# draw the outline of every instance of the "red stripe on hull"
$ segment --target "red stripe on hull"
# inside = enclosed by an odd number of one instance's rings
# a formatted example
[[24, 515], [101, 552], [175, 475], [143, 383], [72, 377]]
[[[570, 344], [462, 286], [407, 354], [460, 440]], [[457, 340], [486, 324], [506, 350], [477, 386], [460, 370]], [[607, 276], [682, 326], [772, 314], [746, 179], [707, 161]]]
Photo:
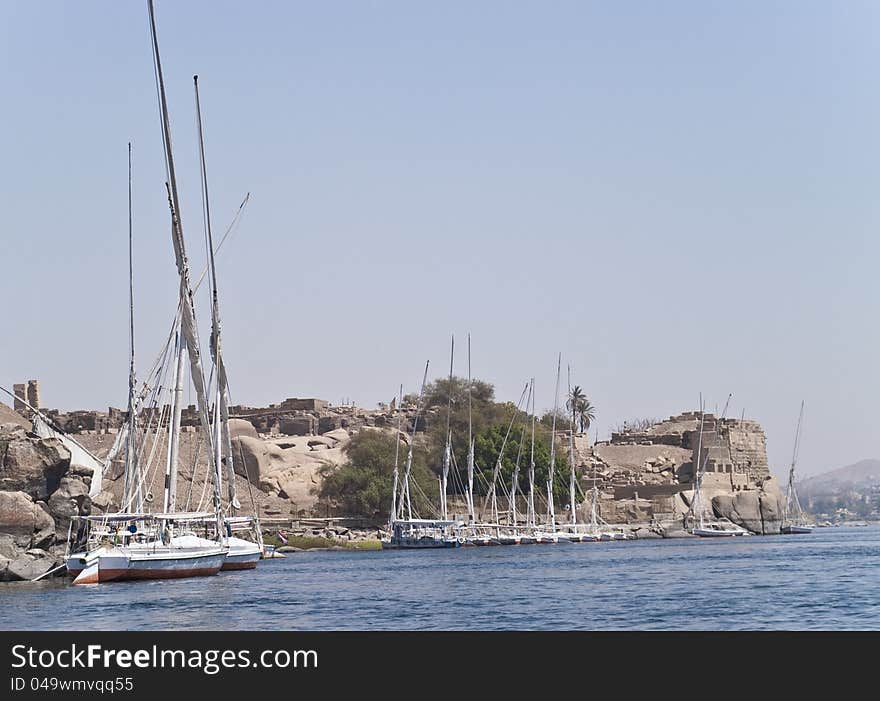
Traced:
[[99, 582], [114, 581], [122, 578], [128, 571], [127, 569], [101, 569], [99, 566], [98, 579]]

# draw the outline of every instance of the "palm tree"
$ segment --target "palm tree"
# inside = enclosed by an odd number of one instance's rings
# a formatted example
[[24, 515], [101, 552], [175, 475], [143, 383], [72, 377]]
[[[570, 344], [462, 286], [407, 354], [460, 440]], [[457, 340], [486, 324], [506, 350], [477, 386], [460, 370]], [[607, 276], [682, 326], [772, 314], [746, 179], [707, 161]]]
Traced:
[[589, 429], [596, 416], [595, 412], [596, 410], [588, 398], [585, 397], [576, 404], [576, 414], [580, 427], [581, 432], [587, 432]]
[[579, 402], [586, 398], [586, 396], [583, 390], [579, 385], [575, 385], [570, 391], [569, 397], [566, 402], [566, 407], [569, 412], [577, 413], [577, 407]]
[[595, 408], [591, 403], [580, 386], [576, 385], [572, 389], [566, 404], [568, 410], [574, 414], [582, 433], [587, 431], [595, 419]]

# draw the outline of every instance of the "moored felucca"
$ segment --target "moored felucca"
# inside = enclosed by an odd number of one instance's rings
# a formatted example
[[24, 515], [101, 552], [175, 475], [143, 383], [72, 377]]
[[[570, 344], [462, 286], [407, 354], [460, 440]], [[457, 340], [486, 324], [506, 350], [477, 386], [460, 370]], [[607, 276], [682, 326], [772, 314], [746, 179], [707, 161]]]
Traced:
[[[702, 481], [709, 458], [709, 451], [706, 449], [706, 457], [703, 459], [703, 439], [705, 419], [704, 403], [701, 394], [700, 401], [700, 427], [697, 456], [694, 478], [694, 492], [688, 513], [684, 518], [692, 517], [695, 521], [688, 530], [692, 535], [711, 538], [751, 536], [751, 532], [726, 518], [706, 518], [702, 492]], [[729, 395], [721, 416], [722, 422], [725, 415], [732, 395]]]
[[[423, 406], [429, 362], [426, 362], [419, 398], [417, 410], [413, 423], [403, 475], [398, 493], [398, 463], [402, 413], [398, 417], [398, 427], [396, 438], [398, 445], [395, 451], [395, 461], [393, 473], [392, 504], [388, 525], [390, 536], [381, 540], [382, 550], [447, 548], [461, 547], [463, 540], [454, 533], [463, 523], [442, 518], [438, 519], [423, 519], [413, 512], [411, 489], [413, 452], [416, 430], [418, 426]], [[406, 517], [401, 517], [404, 512]]]
[[[167, 177], [166, 186], [171, 214], [171, 233], [179, 279], [179, 331], [177, 338], [175, 362], [175, 397], [178, 402], [169, 419], [169, 438], [164, 500], [165, 514], [145, 514], [144, 474], [139, 464], [137, 425], [138, 404], [135, 388], [131, 191], [131, 165], [129, 145], [129, 250], [131, 357], [129, 380], [128, 432], [122, 512], [85, 520], [85, 528], [75, 535], [85, 543], [85, 550], [69, 556], [67, 561], [72, 573], [81, 567], [74, 584], [131, 579], [173, 578], [216, 574], [222, 567], [229, 552], [230, 525], [225, 521], [221, 506], [220, 439], [222, 392], [222, 360], [219, 354], [219, 323], [215, 275], [212, 267], [214, 302], [212, 313], [212, 352], [218, 375], [212, 435], [204, 374], [202, 368], [189, 268], [183, 235], [166, 97], [152, 0], [148, 0], [154, 66], [156, 74]], [[189, 359], [192, 382], [195, 388], [202, 435], [208, 446], [213, 508], [210, 512], [190, 514], [175, 512], [176, 466], [185, 349]], [[200, 155], [206, 224], [209, 228], [207, 192], [200, 121]], [[250, 567], [251, 553], [242, 553], [243, 557], [234, 566]], [[190, 529], [200, 524], [208, 537], [202, 538]], [[208, 230], [209, 257], [214, 253]], [[155, 427], [157, 438], [162, 413]], [[232, 491], [230, 503], [237, 504]], [[158, 443], [154, 437], [152, 454]]]
[[791, 464], [789, 472], [788, 485], [781, 529], [782, 534], [810, 534], [814, 527], [808, 520], [797, 495], [795, 484], [795, 469], [799, 451], [800, 439], [804, 409], [804, 403], [802, 400], [796, 433]]
[[131, 198], [131, 147], [129, 143], [129, 288], [130, 356], [128, 414], [122, 510], [118, 513], [72, 520], [68, 543], [70, 549], [73, 526], [77, 521], [76, 540], [82, 543], [83, 549], [67, 555], [65, 559], [68, 569], [75, 577], [74, 584], [92, 584], [111, 581], [141, 579], [163, 579], [210, 575], [218, 573], [226, 558], [228, 548], [220, 542], [207, 540], [189, 532], [174, 537], [172, 529], [181, 521], [194, 521], [208, 514], [146, 514], [143, 509], [151, 497], [146, 492], [140, 462], [137, 419], [139, 404], [136, 388], [134, 322]]

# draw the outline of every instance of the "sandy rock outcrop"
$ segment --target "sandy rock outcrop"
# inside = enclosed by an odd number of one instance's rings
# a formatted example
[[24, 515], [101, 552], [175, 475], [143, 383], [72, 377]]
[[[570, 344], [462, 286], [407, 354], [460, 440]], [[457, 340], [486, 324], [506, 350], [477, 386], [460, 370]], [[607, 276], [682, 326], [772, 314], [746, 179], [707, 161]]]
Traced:
[[5, 426], [11, 429], [17, 427], [21, 427], [26, 429], [30, 429], [30, 422], [10, 407], [2, 402], [0, 402], [0, 426]]
[[258, 439], [259, 435], [256, 429], [251, 422], [244, 419], [236, 419], [234, 418], [229, 420], [229, 426], [230, 436], [233, 438], [240, 436], [247, 436], [251, 438]]
[[341, 464], [344, 460], [343, 449], [350, 439], [350, 435], [345, 429], [337, 429], [321, 436], [292, 436], [268, 440], [242, 435], [233, 438], [233, 455], [239, 458], [235, 464], [236, 473], [246, 478], [266, 494], [272, 494], [291, 501], [299, 509], [311, 509], [317, 502], [316, 490], [321, 481], [320, 471], [324, 468]]

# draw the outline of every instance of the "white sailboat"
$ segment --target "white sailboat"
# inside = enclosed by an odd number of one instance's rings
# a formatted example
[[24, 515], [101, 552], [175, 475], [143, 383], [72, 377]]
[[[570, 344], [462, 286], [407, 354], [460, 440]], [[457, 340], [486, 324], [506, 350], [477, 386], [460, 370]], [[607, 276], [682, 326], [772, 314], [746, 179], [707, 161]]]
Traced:
[[[166, 97], [157, 37], [154, 8], [151, 0], [148, 5], [166, 165], [168, 201], [171, 212], [172, 240], [179, 277], [179, 330], [175, 361], [175, 394], [178, 402], [169, 419], [169, 437], [164, 502], [166, 514], [146, 514], [145, 473], [141, 467], [136, 423], [139, 405], [135, 390], [134, 339], [131, 239], [131, 170], [129, 145], [129, 238], [131, 353], [129, 388], [128, 434], [122, 508], [120, 513], [85, 518], [85, 533], [76, 533], [85, 542], [85, 550], [70, 555], [67, 560], [69, 570], [76, 575], [74, 585], [126, 579], [171, 578], [216, 574], [223, 566], [229, 553], [228, 540], [232, 527], [226, 522], [222, 511], [220, 461], [220, 390], [222, 384], [218, 376], [213, 435], [211, 431], [205, 380], [202, 368], [189, 268], [183, 235]], [[198, 410], [203, 437], [209, 445], [209, 464], [213, 510], [201, 513], [183, 513], [175, 511], [176, 471], [185, 349], [189, 359], [191, 377], [196, 393]], [[216, 284], [212, 334], [212, 349], [217, 367], [223, 369], [216, 352], [219, 348], [218, 318], [216, 314]], [[253, 556], [248, 552], [238, 565], [248, 567]], [[203, 191], [207, 214], [207, 183], [203, 176]], [[155, 437], [149, 461], [154, 456], [158, 441]], [[155, 431], [157, 437], [162, 416], [160, 412]], [[195, 529], [201, 527], [206, 537], [196, 535]], [[200, 147], [203, 175], [205, 155]]]
[[804, 403], [802, 400], [796, 433], [791, 464], [789, 472], [788, 485], [781, 529], [782, 534], [810, 534], [815, 526], [809, 522], [797, 496], [795, 485], [795, 469], [799, 451], [801, 429], [804, 410]]
[[[689, 511], [697, 521], [689, 530], [693, 535], [701, 537], [735, 537], [752, 535], [749, 531], [726, 518], [705, 519], [705, 507], [702, 502], [702, 480], [708, 460], [709, 454], [707, 450], [706, 459], [702, 458], [703, 442], [703, 433], [705, 418], [704, 406], [701, 396], [700, 405], [701, 420], [698, 446], [694, 493]], [[721, 419], [725, 416], [730, 398], [729, 394]]]
[[571, 541], [557, 532], [554, 498], [556, 420], [558, 411], [558, 400], [561, 369], [561, 352], [558, 357], [554, 405], [550, 438], [550, 453], [547, 482], [546, 486], [547, 492], [547, 523], [538, 526], [535, 531], [536, 542], [540, 544], [547, 544], [570, 543]]
[[488, 504], [491, 510], [491, 523], [479, 524], [489, 532], [489, 541], [482, 537], [477, 544], [496, 545], [514, 545], [520, 543], [520, 539], [515, 529], [502, 527], [498, 501], [498, 489], [501, 482], [501, 473], [505, 451], [513, 426], [520, 414], [523, 402], [530, 383], [526, 383], [508, 424], [493, 470], [492, 479], [483, 506], [483, 513], [485, 513]]
[[531, 422], [530, 457], [528, 472], [529, 491], [527, 497], [527, 503], [526, 526], [525, 531], [521, 534], [520, 539], [521, 544], [533, 544], [537, 543], [536, 532], [537, 528], [535, 502], [535, 436], [536, 420], [535, 397], [535, 382], [533, 377], [530, 381], [531, 410]]
[[[570, 522], [566, 531], [562, 534], [572, 542], [584, 543], [601, 540], [601, 536], [592, 531], [579, 528], [577, 520], [577, 503], [576, 498], [577, 486], [575, 466], [576, 460], [574, 442], [575, 420], [575, 406], [571, 398], [571, 376], [570, 367], [568, 367], [568, 392], [570, 408], [569, 455], [570, 472], [569, 489], [569, 500]], [[595, 515], [595, 507], [592, 514]], [[619, 539], [611, 537], [608, 539]]]
[[[85, 528], [76, 535], [84, 539], [84, 550], [67, 554], [66, 561], [68, 569], [75, 577], [73, 584], [92, 584], [117, 580], [162, 579], [209, 575], [219, 573], [229, 549], [222, 543], [201, 538], [194, 533], [179, 534], [176, 539], [172, 534], [172, 527], [185, 520], [188, 515], [173, 514], [155, 515], [143, 512], [148, 497], [139, 463], [137, 415], [139, 406], [136, 389], [133, 302], [133, 279], [131, 205], [131, 148], [129, 143], [129, 196], [130, 358], [127, 440], [122, 509], [121, 513], [83, 518]], [[208, 514], [195, 514], [192, 518], [204, 517]], [[219, 518], [219, 512], [215, 510], [214, 516]]]
[[[384, 550], [447, 548], [461, 546], [463, 540], [455, 534], [455, 529], [463, 525], [459, 522], [446, 519], [421, 519], [413, 511], [410, 485], [415, 437], [423, 406], [429, 362], [426, 362], [416, 415], [414, 419], [399, 494], [396, 489], [397, 477], [397, 451], [396, 451], [393, 481], [392, 506], [388, 525], [390, 536], [382, 539], [380, 547]], [[400, 420], [399, 416], [398, 430], [399, 441]], [[401, 517], [404, 510], [406, 518]]]

